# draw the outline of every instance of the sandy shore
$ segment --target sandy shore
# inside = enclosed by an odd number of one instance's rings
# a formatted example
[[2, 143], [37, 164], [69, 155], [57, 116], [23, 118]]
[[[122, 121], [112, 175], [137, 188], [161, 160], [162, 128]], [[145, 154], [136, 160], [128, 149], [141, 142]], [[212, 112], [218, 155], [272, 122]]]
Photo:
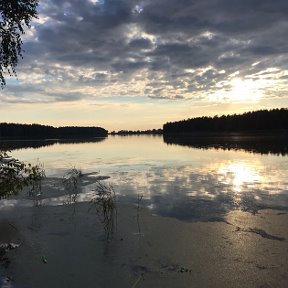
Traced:
[[[257, 214], [253, 215], [247, 212], [232, 211], [227, 214], [224, 221], [216, 222], [200, 222], [188, 223], [172, 218], [154, 215], [153, 210], [140, 206], [139, 210], [131, 204], [117, 204], [117, 231], [115, 230], [113, 238], [107, 241], [103, 226], [95, 210], [91, 209], [91, 203], [83, 201], [72, 205], [45, 205], [38, 207], [31, 205], [0, 210], [0, 243], [12, 243], [21, 244], [18, 248], [7, 251], [5, 255], [11, 261], [7, 268], [1, 267], [2, 275], [11, 277], [11, 287], [27, 288], [40, 287], [62, 287], [202, 287], [288, 287], [288, 214], [282, 211], [262, 210]], [[47, 185], [42, 189], [46, 189], [45, 195], [57, 195], [55, 185]]]

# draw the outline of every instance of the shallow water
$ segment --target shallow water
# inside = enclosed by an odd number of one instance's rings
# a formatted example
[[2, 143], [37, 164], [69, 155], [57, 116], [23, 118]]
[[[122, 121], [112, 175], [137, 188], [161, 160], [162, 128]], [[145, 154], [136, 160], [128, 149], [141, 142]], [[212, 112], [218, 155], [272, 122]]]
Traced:
[[[161, 215], [170, 216], [189, 221], [194, 220], [208, 220], [221, 218], [225, 213], [235, 209], [239, 209], [255, 213], [260, 209], [268, 208], [286, 210], [288, 206], [288, 156], [281, 156], [270, 154], [263, 154], [251, 153], [244, 150], [201, 149], [165, 144], [160, 136], [132, 136], [120, 137], [114, 136], [99, 142], [72, 144], [56, 144], [51, 146], [34, 149], [13, 150], [13, 155], [20, 159], [34, 163], [43, 163], [48, 177], [62, 177], [68, 169], [74, 167], [81, 169], [83, 173], [98, 172], [102, 175], [110, 177], [107, 181], [113, 185], [118, 196], [118, 200], [128, 203], [137, 201], [139, 194], [142, 198], [142, 202], [156, 213]], [[89, 197], [82, 195], [83, 201], [88, 201]], [[84, 192], [91, 192], [89, 184]], [[61, 196], [58, 201], [62, 202]]]
[[[268, 284], [254, 279], [258, 268], [274, 260], [269, 258], [249, 263], [251, 274], [247, 275], [247, 257], [256, 258], [268, 247], [265, 241], [277, 242], [274, 253], [281, 255], [287, 251], [287, 228], [283, 219], [287, 215], [288, 203], [288, 155], [252, 153], [243, 149], [228, 150], [212, 148], [206, 149], [185, 146], [166, 144], [160, 136], [111, 136], [103, 141], [83, 143], [58, 143], [46, 146], [13, 150], [12, 155], [16, 158], [33, 163], [43, 162], [47, 177], [43, 184], [42, 195], [36, 199], [29, 197], [24, 190], [18, 197], [0, 200], [0, 215], [4, 222], [10, 223], [17, 233], [16, 241], [21, 247], [7, 253], [11, 259], [11, 264], [2, 274], [13, 276], [12, 287], [134, 287], [188, 287], [191, 280], [200, 285], [196, 287], [223, 287], [227, 280], [234, 287], [255, 287]], [[91, 202], [95, 197], [95, 181], [100, 179], [114, 188], [118, 210], [114, 235], [107, 240], [101, 217], [95, 211]], [[75, 195], [65, 189], [61, 179], [72, 166], [81, 169], [84, 174]], [[286, 281], [278, 279], [287, 269], [287, 257], [274, 264], [282, 267], [278, 275], [274, 269], [274, 284], [280, 287]], [[239, 275], [234, 279], [224, 279], [226, 271], [220, 268], [227, 264], [236, 266]], [[247, 247], [255, 245], [261, 239], [259, 251], [248, 255], [240, 246], [247, 242]], [[239, 262], [229, 256], [229, 249], [234, 245], [238, 247]], [[270, 226], [261, 222], [261, 216], [271, 222]], [[216, 239], [216, 244], [210, 239], [212, 230]], [[210, 253], [214, 246], [219, 250], [215, 255]], [[210, 282], [206, 279], [205, 273], [211, 273]], [[223, 274], [211, 272], [215, 267]], [[199, 260], [198, 250], [204, 253]], [[205, 258], [209, 263], [203, 267]], [[235, 230], [240, 238], [235, 238]], [[278, 227], [275, 231], [269, 226]], [[243, 279], [240, 274], [245, 272]]]

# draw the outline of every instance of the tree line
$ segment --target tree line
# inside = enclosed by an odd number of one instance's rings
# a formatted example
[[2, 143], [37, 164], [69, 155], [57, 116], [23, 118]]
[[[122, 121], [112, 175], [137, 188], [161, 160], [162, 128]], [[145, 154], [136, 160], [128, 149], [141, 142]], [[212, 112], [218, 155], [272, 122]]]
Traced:
[[163, 131], [161, 130], [163, 129], [152, 129], [148, 130], [122, 130], [115, 132], [117, 131], [113, 131], [109, 134], [114, 135], [118, 135], [122, 136], [131, 135], [161, 135]]
[[251, 112], [247, 112], [243, 114], [224, 115], [220, 116], [208, 117], [200, 117], [174, 122], [169, 122], [163, 125], [163, 135], [172, 135], [189, 134], [197, 132], [227, 132], [258, 131], [284, 130], [288, 130], [288, 108], [282, 108], [280, 109], [264, 110], [260, 110]]
[[103, 128], [99, 127], [80, 127], [72, 126], [62, 127], [56, 128], [56, 127], [37, 124], [26, 124], [4, 123], [0, 123], [0, 138], [10, 138], [17, 139], [21, 138], [34, 139], [39, 139], [54, 138], [58, 139], [71, 138], [84, 138], [101, 137], [105, 137], [108, 135], [108, 131]]

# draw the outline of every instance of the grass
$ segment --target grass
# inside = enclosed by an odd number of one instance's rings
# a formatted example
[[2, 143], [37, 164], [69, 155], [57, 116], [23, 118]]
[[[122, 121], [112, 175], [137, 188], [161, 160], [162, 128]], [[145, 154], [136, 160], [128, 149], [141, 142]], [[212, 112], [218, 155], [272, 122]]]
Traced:
[[117, 226], [117, 215], [116, 196], [115, 192], [112, 186], [108, 184], [105, 184], [99, 181], [96, 182], [96, 187], [94, 190], [96, 193], [96, 197], [91, 201], [92, 205], [96, 210], [101, 222], [103, 223], [106, 236], [107, 240], [113, 237], [114, 231]]
[[63, 179], [63, 183], [65, 188], [68, 192], [69, 194], [66, 201], [64, 201], [63, 205], [68, 205], [73, 204], [73, 216], [76, 212], [76, 206], [77, 198], [79, 190], [79, 183], [83, 174], [81, 170], [74, 167], [68, 171], [64, 176]]
[[140, 275], [136, 280], [131, 288], [136, 288], [140, 282], [142, 278], [142, 275]]
[[64, 175], [63, 180], [64, 185], [66, 189], [70, 191], [74, 191], [78, 190], [78, 186], [80, 179], [83, 175], [81, 170], [74, 167], [71, 169]]
[[[116, 195], [112, 185], [106, 184], [99, 180], [95, 181], [95, 187], [92, 191], [96, 192], [96, 196], [91, 200], [91, 206], [89, 210], [95, 209], [98, 216], [100, 220], [103, 225], [107, 240], [112, 238], [117, 225], [117, 218]], [[63, 182], [65, 187], [69, 192], [69, 199], [63, 204], [75, 204], [76, 202], [79, 191], [79, 183], [83, 175], [82, 171], [74, 167], [65, 174], [63, 178]], [[75, 211], [75, 205], [74, 208]]]

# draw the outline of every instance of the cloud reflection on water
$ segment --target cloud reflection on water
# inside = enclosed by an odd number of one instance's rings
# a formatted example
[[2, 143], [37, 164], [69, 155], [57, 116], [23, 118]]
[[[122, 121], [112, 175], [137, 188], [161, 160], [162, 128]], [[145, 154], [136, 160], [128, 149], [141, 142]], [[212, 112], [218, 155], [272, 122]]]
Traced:
[[[77, 163], [77, 168], [85, 168], [83, 173], [101, 171], [101, 175], [110, 176], [110, 180], [103, 180], [112, 184], [116, 192], [118, 201], [137, 204], [138, 194], [144, 197], [140, 203], [152, 209], [153, 213], [176, 218], [187, 221], [195, 221], [222, 220], [227, 212], [238, 209], [255, 213], [260, 209], [268, 208], [288, 210], [288, 185], [287, 156], [264, 155], [250, 153], [240, 150], [226, 150], [211, 148], [206, 150], [174, 145], [166, 145], [160, 137], [136, 137], [121, 137], [109, 138], [104, 141], [95, 143], [63, 144], [40, 148], [35, 150], [28, 149], [14, 152], [17, 157], [30, 161], [31, 157], [38, 157], [44, 161], [46, 168], [55, 170], [50, 177], [55, 173], [60, 178], [63, 171]], [[63, 197], [65, 193], [60, 189], [53, 189], [53, 181], [51, 177], [47, 184], [49, 188], [47, 194], [43, 195], [44, 199], [43, 203], [47, 206], [63, 205]], [[93, 188], [93, 183], [90, 179], [79, 193], [77, 202], [90, 202], [89, 193]], [[19, 197], [13, 203], [6, 200], [5, 205], [13, 207], [17, 206], [22, 201]]]
[[[108, 181], [113, 185], [119, 202], [136, 204], [138, 194], [143, 196], [141, 204], [151, 209], [153, 213], [164, 216], [176, 218], [185, 221], [222, 221], [226, 213], [237, 209], [254, 213], [265, 208], [287, 210], [288, 206], [287, 171], [276, 163], [272, 163], [268, 166], [263, 164], [259, 159], [242, 159], [226, 159], [218, 162], [208, 163], [198, 167], [187, 164], [175, 167], [165, 166], [153, 166], [142, 171], [114, 172], [112, 176]], [[53, 206], [64, 205], [67, 196], [62, 191], [61, 195], [56, 195], [56, 187], [54, 182], [54, 193], [52, 190], [43, 196], [42, 205], [47, 206]], [[33, 207], [33, 202], [26, 199], [1, 200], [1, 209], [10, 209], [17, 206], [26, 207]], [[83, 184], [82, 190], [77, 197], [77, 202], [90, 202], [95, 193], [91, 193], [93, 186], [93, 181]], [[49, 179], [47, 185], [49, 186]]]
[[238, 209], [255, 213], [259, 210], [266, 208], [287, 210], [288, 206], [288, 194], [286, 176], [286, 171], [272, 165], [268, 168], [256, 159], [254, 161], [234, 160], [227, 160], [198, 168], [187, 165], [179, 167], [153, 167], [148, 172], [123, 174], [118, 179], [116, 174], [112, 179], [117, 191], [119, 191], [118, 199], [125, 201], [136, 201], [136, 196], [138, 192], [144, 196], [143, 200], [145, 204], [152, 209], [154, 213], [165, 216], [174, 217], [182, 220], [193, 221], [203, 220], [210, 221], [217, 221], [222, 220], [226, 213], [233, 210]]
[[219, 178], [223, 178], [222, 182], [228, 181], [227, 182], [227, 184], [232, 184], [234, 192], [240, 192], [245, 191], [244, 189], [250, 184], [254, 185], [260, 182], [263, 180], [259, 173], [260, 167], [255, 167], [254, 165], [248, 164], [244, 162], [233, 162], [229, 163], [225, 163], [221, 165], [220, 166], [218, 170], [219, 176]]

